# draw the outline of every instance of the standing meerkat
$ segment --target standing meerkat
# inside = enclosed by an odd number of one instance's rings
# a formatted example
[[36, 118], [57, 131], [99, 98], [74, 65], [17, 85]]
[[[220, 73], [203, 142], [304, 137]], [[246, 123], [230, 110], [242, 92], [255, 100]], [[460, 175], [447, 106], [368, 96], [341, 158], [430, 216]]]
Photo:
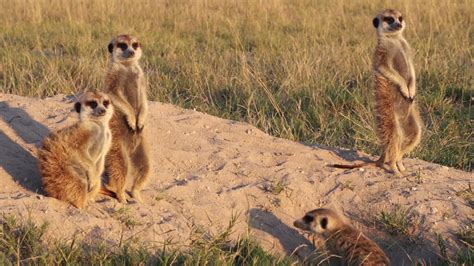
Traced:
[[332, 167], [351, 169], [366, 166], [383, 166], [386, 162], [392, 171], [398, 175], [405, 170], [402, 160], [403, 156], [411, 151], [420, 143], [422, 131], [422, 121], [415, 101], [416, 91], [416, 83], [415, 72], [412, 60], [413, 56], [409, 45], [402, 34], [406, 24], [400, 12], [392, 9], [387, 9], [378, 14], [373, 20], [373, 24], [377, 31], [378, 40], [374, 56], [373, 70], [375, 78], [376, 94], [376, 113], [378, 133], [383, 148], [383, 152], [378, 161], [352, 165], [344, 165], [336, 164]]
[[106, 77], [105, 92], [109, 94], [114, 104], [115, 109], [115, 113], [110, 123], [113, 139], [111, 149], [106, 159], [106, 168], [109, 178], [109, 182], [108, 187], [115, 192], [119, 201], [123, 203], [127, 201], [125, 194], [126, 181], [129, 176], [134, 176], [131, 194], [137, 201], [142, 202], [140, 192], [148, 178], [150, 170], [150, 164], [146, 141], [143, 130], [146, 120], [148, 105], [147, 101], [146, 82], [143, 71], [138, 62], [142, 54], [141, 45], [137, 38], [130, 35], [120, 35], [113, 39], [108, 45], [111, 61]]
[[328, 251], [334, 255], [340, 256], [345, 265], [390, 265], [390, 261], [380, 247], [374, 242], [350, 225], [345, 223], [335, 212], [329, 209], [320, 208], [311, 211], [305, 214], [303, 218], [293, 221], [296, 228], [316, 234], [324, 239], [325, 246]]
[[39, 153], [39, 165], [43, 178], [43, 185], [48, 195], [70, 203], [78, 208], [84, 208], [88, 201], [94, 201], [99, 192], [112, 196], [106, 189], [101, 189], [101, 176], [104, 170], [105, 157], [111, 146], [112, 136], [109, 126], [109, 122], [113, 114], [113, 108], [107, 95], [102, 93], [94, 92], [86, 92], [74, 106], [75, 111], [79, 114], [80, 122], [53, 133], [44, 141], [43, 146]]

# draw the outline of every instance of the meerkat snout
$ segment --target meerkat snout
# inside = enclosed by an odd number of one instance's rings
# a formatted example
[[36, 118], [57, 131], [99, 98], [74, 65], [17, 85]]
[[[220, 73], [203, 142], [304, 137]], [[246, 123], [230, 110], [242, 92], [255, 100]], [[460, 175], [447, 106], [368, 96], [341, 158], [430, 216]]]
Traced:
[[112, 39], [108, 46], [108, 49], [114, 62], [121, 62], [125, 63], [138, 60], [142, 55], [140, 42], [133, 36], [129, 35], [120, 35], [113, 39]]
[[319, 234], [323, 234], [331, 230], [335, 227], [337, 227], [339, 223], [342, 223], [342, 221], [336, 213], [328, 209], [316, 209], [309, 212], [304, 215], [301, 219], [295, 220], [293, 224], [295, 227], [305, 231], [308, 231]]

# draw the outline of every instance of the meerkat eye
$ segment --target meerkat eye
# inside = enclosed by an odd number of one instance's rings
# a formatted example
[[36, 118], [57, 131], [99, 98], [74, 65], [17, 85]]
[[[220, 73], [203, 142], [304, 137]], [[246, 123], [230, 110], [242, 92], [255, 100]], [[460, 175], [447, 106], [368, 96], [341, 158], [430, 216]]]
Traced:
[[118, 43], [117, 46], [118, 47], [122, 50], [126, 50], [128, 47], [129, 46], [125, 43]]
[[92, 108], [93, 109], [95, 109], [98, 105], [99, 104], [95, 101], [87, 101], [86, 104], [86, 106], [88, 106]]
[[400, 23], [401, 22], [403, 21], [403, 17], [401, 16], [398, 18]]
[[303, 218], [303, 221], [306, 223], [310, 223], [314, 221], [314, 217], [307, 215], [306, 214]]
[[132, 43], [133, 50], [134, 48], [135, 50], [139, 48], [140, 46], [141, 45], [137, 42], [136, 42]]
[[323, 218], [322, 220], [321, 218], [320, 224], [323, 229], [326, 229], [328, 224], [328, 220], [327, 218]]
[[109, 108], [108, 107], [110, 103], [108, 100], [104, 100], [106, 101], [103, 101], [103, 104], [105, 108]]
[[387, 24], [392, 24], [394, 22], [394, 18], [392, 17], [385, 17], [384, 16], [383, 21], [389, 23]]

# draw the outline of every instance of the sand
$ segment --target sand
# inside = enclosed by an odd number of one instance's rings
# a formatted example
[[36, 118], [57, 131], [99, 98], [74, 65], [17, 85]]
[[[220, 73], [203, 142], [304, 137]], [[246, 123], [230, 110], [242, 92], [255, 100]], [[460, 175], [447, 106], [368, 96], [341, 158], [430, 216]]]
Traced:
[[[346, 170], [329, 168], [327, 164], [377, 158], [357, 151], [307, 145], [273, 137], [246, 123], [222, 119], [192, 110], [187, 110], [168, 104], [150, 102], [148, 123], [145, 131], [150, 141], [153, 169], [149, 184], [142, 193], [144, 203], [137, 203], [130, 199], [130, 204], [120, 204], [114, 199], [104, 197], [84, 210], [78, 210], [68, 204], [46, 196], [41, 187], [41, 177], [37, 167], [36, 152], [43, 139], [50, 132], [76, 122], [77, 118], [72, 109], [71, 97], [61, 95], [44, 99], [28, 98], [0, 93], [0, 209], [3, 214], [16, 214], [23, 218], [30, 217], [37, 222], [50, 222], [48, 237], [60, 238], [67, 241], [78, 237], [105, 240], [112, 245], [119, 242], [139, 240], [157, 247], [170, 240], [180, 246], [188, 243], [196, 228], [206, 228], [211, 234], [221, 232], [233, 217], [237, 217], [233, 237], [243, 236], [249, 233], [270, 251], [279, 254], [295, 254], [303, 257], [315, 249], [310, 240], [292, 227], [293, 221], [309, 210], [320, 207], [330, 207], [345, 215], [354, 225], [378, 243], [396, 264], [409, 263], [419, 259], [436, 261], [439, 252], [436, 234], [441, 234], [446, 241], [449, 250], [454, 251], [461, 245], [456, 235], [461, 228], [473, 223], [473, 209], [459, 192], [467, 189], [474, 179], [474, 174], [416, 159], [404, 159], [407, 171], [403, 177], [397, 177], [379, 168]], [[410, 238], [390, 235], [377, 219], [382, 211], [390, 211], [399, 206], [407, 210], [414, 225], [409, 228]]]

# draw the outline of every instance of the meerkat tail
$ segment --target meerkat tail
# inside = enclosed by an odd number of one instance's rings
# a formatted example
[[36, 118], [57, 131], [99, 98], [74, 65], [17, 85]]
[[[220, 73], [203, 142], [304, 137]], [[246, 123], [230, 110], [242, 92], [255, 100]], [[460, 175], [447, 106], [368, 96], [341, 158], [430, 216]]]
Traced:
[[356, 164], [349, 165], [343, 164], [333, 164], [327, 165], [330, 167], [344, 169], [352, 169], [364, 167], [377, 167], [381, 165], [383, 159], [381, 158], [377, 159], [379, 160], [367, 162]]
[[102, 185], [99, 193], [104, 195], [109, 196], [113, 198], [117, 198], [117, 197], [116, 193], [103, 186]]

